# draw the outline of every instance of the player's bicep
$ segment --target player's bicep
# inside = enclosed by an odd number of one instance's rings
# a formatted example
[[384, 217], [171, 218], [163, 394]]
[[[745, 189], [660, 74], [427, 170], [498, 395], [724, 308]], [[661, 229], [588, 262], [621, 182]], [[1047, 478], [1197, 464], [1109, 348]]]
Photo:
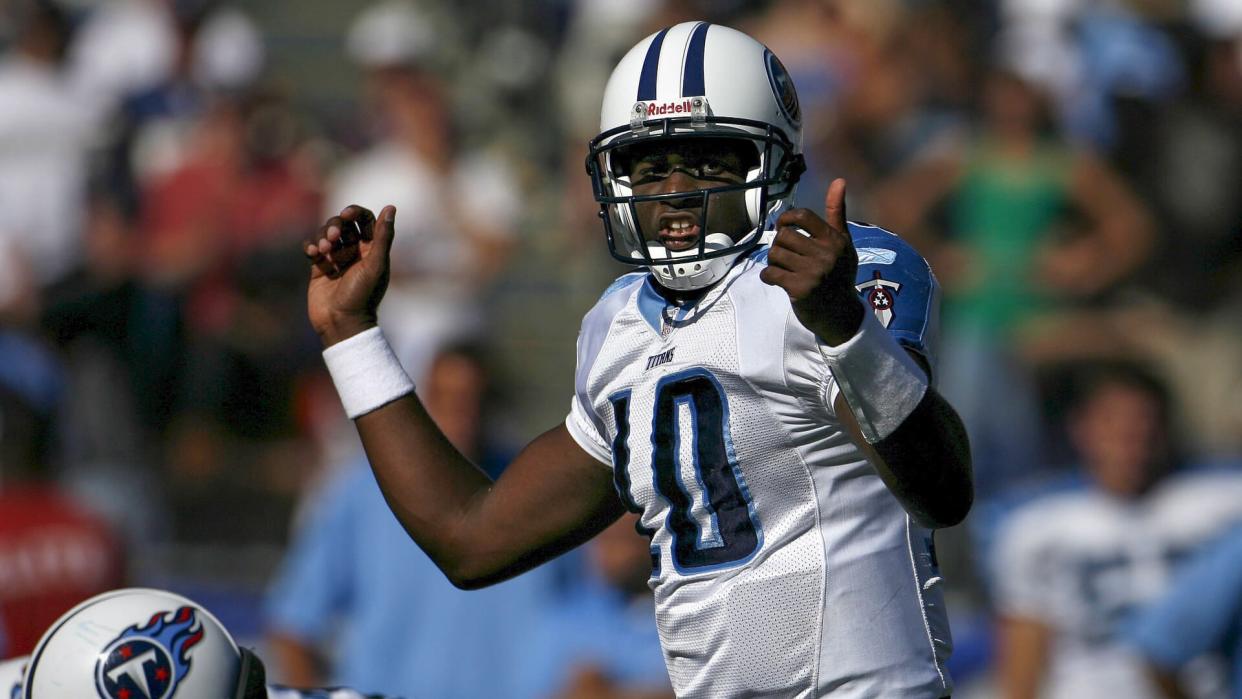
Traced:
[[625, 510], [614, 488], [611, 469], [582, 448], [563, 424], [543, 433], [524, 449], [489, 490], [480, 505], [480, 526], [487, 528], [482, 537], [471, 537], [499, 551], [521, 551], [525, 553], [498, 572], [484, 575], [472, 583], [487, 585], [527, 570], [586, 541], [617, 519]]

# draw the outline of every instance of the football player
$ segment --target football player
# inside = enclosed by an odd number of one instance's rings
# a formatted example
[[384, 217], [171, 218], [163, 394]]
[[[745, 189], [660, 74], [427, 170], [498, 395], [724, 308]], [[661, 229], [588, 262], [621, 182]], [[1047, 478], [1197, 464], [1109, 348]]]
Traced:
[[844, 180], [831, 183], [823, 216], [788, 206], [801, 171], [801, 116], [793, 83], [773, 52], [746, 35], [719, 25], [690, 21], [646, 37], [621, 60], [606, 86], [600, 134], [591, 143], [587, 164], [612, 255], [644, 269], [617, 279], [584, 319], [578, 342], [576, 388], [566, 421], [532, 441], [494, 484], [450, 446], [427, 415], [376, 323], [376, 309], [384, 293], [397, 212], [389, 205], [376, 216], [356, 205], [329, 219], [304, 250], [311, 261], [309, 316], [325, 345], [326, 362], [389, 503], [406, 530], [460, 588], [480, 587], [520, 573], [586, 540], [629, 509], [640, 513], [640, 530], [651, 538], [657, 623], [672, 683], [679, 696], [860, 696], [943, 697], [951, 691], [945, 667], [951, 643], [930, 530], [960, 522], [973, 502], [968, 443], [958, 416], [931, 385], [939, 289], [925, 261], [891, 232], [846, 220]]
[[385, 699], [339, 688], [298, 690], [265, 684], [265, 669], [259, 657], [239, 646], [215, 616], [192, 600], [160, 589], [126, 588], [91, 597], [66, 613], [45, 632], [31, 656], [0, 662], [0, 695], [4, 699], [169, 699]]

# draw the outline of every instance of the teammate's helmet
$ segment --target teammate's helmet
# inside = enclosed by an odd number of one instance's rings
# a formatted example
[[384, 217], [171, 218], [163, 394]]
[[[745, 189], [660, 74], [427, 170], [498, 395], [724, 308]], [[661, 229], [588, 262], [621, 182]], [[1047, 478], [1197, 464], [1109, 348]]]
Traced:
[[20, 699], [25, 671], [30, 656], [22, 656], [16, 658], [0, 661], [0, 699]]
[[[739, 256], [757, 244], [761, 235], [792, 199], [796, 182], [805, 168], [801, 154], [801, 113], [790, 75], [771, 51], [747, 35], [727, 27], [700, 22], [687, 22], [664, 29], [642, 40], [623, 57], [606, 85], [601, 117], [601, 133], [590, 142], [587, 163], [612, 255], [623, 262], [650, 266], [662, 286], [678, 290], [702, 288], [720, 280]], [[626, 148], [676, 138], [724, 138], [739, 141], [752, 153], [744, 182], [698, 190], [690, 196], [700, 196], [703, 222], [712, 198], [722, 193], [744, 191], [751, 230], [742, 236], [704, 230], [696, 247], [672, 253], [641, 228], [635, 206], [636, 202], [686, 200], [686, 193], [634, 195], [626, 162]]]
[[107, 592], [83, 602], [62, 616], [46, 631], [30, 657], [22, 699], [246, 699], [266, 696], [262, 664], [248, 650], [240, 649], [215, 616], [187, 598], [161, 590], [134, 588]]

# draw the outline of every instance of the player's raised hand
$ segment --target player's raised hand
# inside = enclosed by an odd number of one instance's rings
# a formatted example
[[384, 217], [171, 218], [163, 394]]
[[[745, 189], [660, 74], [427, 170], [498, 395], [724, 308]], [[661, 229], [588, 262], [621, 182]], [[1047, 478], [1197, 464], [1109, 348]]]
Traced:
[[377, 220], [371, 210], [352, 204], [326, 221], [315, 237], [304, 245], [304, 253], [312, 264], [308, 292], [308, 314], [312, 326], [328, 346], [376, 325], [378, 306], [386, 290], [389, 278], [389, 255], [394, 235], [395, 206], [385, 206]]
[[831, 183], [826, 196], [826, 221], [807, 208], [786, 210], [777, 220], [777, 233], [771, 245], [768, 267], [761, 271], [760, 277], [765, 283], [780, 287], [788, 293], [796, 316], [801, 323], [829, 345], [841, 344], [853, 336], [861, 323], [863, 308], [854, 286], [859, 262], [846, 221], [845, 206], [845, 179], [836, 179]]

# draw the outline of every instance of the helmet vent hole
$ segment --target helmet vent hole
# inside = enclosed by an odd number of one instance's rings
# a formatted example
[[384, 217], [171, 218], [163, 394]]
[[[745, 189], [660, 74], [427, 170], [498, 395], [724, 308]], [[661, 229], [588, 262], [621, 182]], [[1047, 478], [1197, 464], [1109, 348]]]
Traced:
[[694, 269], [695, 271], [699, 271], [702, 269], [702, 265], [700, 264], [695, 264]]

